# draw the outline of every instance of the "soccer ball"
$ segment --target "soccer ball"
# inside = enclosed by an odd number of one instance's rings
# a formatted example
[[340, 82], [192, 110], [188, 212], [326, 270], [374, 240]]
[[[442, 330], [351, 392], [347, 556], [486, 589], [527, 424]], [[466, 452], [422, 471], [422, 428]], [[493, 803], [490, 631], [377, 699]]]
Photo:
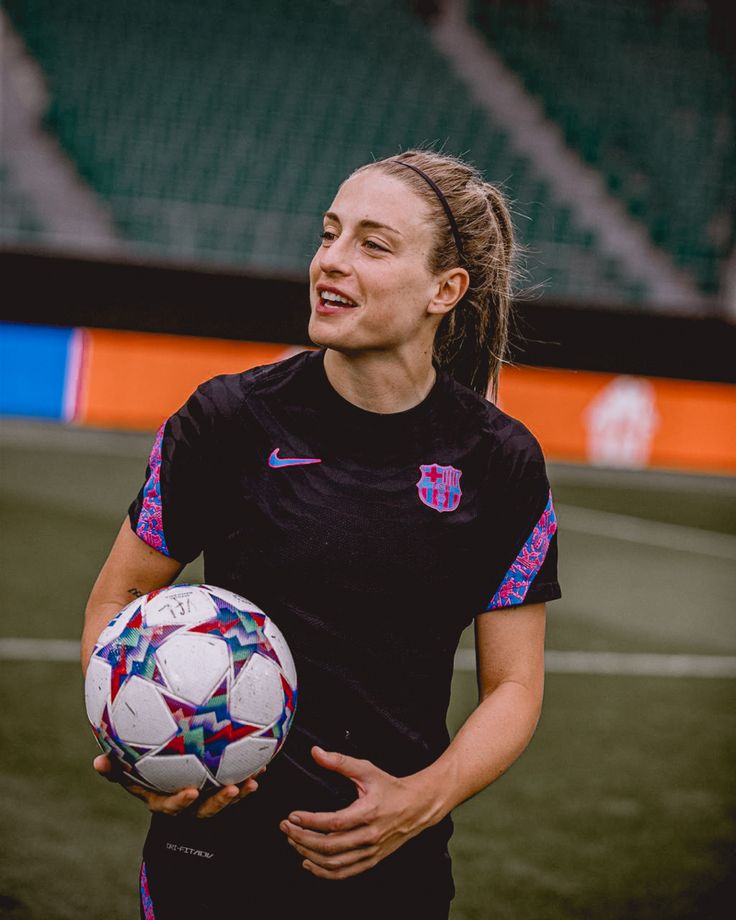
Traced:
[[121, 610], [101, 634], [90, 659], [85, 682], [86, 712], [101, 748], [120, 763], [130, 779], [161, 792], [170, 793], [191, 785], [205, 792], [244, 780], [269, 763], [283, 744], [293, 719], [298, 694], [295, 664], [284, 637], [271, 620], [255, 604], [232, 592], [208, 585], [174, 585], [139, 598]]

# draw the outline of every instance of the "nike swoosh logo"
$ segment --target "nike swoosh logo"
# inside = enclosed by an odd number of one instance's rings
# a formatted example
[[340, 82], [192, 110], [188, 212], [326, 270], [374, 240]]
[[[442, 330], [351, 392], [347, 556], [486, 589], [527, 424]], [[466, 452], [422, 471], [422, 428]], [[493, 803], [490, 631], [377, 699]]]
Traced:
[[274, 468], [321, 463], [321, 459], [315, 458], [279, 458], [279, 454], [280, 448], [276, 448], [270, 455], [268, 461], [269, 466]]

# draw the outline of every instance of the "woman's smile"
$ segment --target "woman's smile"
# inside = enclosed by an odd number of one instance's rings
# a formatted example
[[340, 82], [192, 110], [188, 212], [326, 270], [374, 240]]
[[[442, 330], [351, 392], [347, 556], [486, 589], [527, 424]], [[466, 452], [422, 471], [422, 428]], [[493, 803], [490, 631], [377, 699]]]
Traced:
[[315, 311], [321, 315], [331, 315], [356, 309], [359, 305], [346, 293], [340, 289], [331, 285], [323, 284], [318, 284], [316, 288], [318, 297]]

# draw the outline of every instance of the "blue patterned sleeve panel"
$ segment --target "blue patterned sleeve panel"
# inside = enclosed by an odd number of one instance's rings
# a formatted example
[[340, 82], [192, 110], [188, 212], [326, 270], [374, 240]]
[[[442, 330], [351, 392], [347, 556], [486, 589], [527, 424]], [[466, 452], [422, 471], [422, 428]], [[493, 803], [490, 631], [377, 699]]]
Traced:
[[165, 422], [158, 431], [149, 459], [149, 474], [143, 489], [143, 498], [135, 531], [137, 536], [157, 551], [170, 556], [163, 528], [163, 514], [161, 490], [161, 457], [162, 445], [166, 424]]
[[523, 604], [527, 597], [530, 587], [543, 565], [553, 537], [557, 529], [557, 522], [550, 491], [546, 506], [541, 516], [510, 567], [486, 609], [491, 610]]
[[129, 509], [130, 526], [138, 537], [159, 553], [185, 564], [198, 556], [202, 548], [208, 492], [204, 473], [203, 458], [209, 433], [206, 402], [198, 390], [181, 408], [162, 424], [157, 433], [149, 457], [143, 484]]
[[145, 863], [142, 863], [140, 873], [140, 903], [142, 920], [155, 920], [154, 908], [149, 889]]

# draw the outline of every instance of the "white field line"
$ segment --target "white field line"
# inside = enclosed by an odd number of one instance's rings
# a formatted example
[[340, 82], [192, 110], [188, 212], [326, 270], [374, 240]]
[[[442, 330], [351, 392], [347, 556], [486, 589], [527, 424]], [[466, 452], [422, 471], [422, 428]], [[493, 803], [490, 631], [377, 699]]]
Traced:
[[80, 646], [79, 641], [55, 639], [5, 638], [0, 640], [0, 660], [39, 661], [80, 661]]
[[[557, 674], [618, 675], [729, 678], [736, 678], [736, 656], [680, 655], [637, 653], [562, 651], [548, 650], [546, 654], [546, 669], [548, 673]], [[0, 660], [79, 662], [79, 642], [71, 640], [0, 638]], [[475, 651], [471, 648], [462, 648], [457, 651], [455, 658], [455, 668], [460, 671], [475, 671]]]
[[[601, 652], [567, 651], [547, 650], [545, 656], [545, 670], [551, 674], [575, 674], [596, 675], [731, 678], [736, 678], [736, 656]], [[471, 648], [460, 648], [455, 655], [455, 668], [461, 671], [475, 671], [475, 650]]]
[[668, 523], [627, 515], [561, 504], [556, 506], [559, 515], [561, 533], [567, 530], [592, 536], [654, 546], [680, 552], [712, 556], [736, 562], [736, 536], [698, 528]]

